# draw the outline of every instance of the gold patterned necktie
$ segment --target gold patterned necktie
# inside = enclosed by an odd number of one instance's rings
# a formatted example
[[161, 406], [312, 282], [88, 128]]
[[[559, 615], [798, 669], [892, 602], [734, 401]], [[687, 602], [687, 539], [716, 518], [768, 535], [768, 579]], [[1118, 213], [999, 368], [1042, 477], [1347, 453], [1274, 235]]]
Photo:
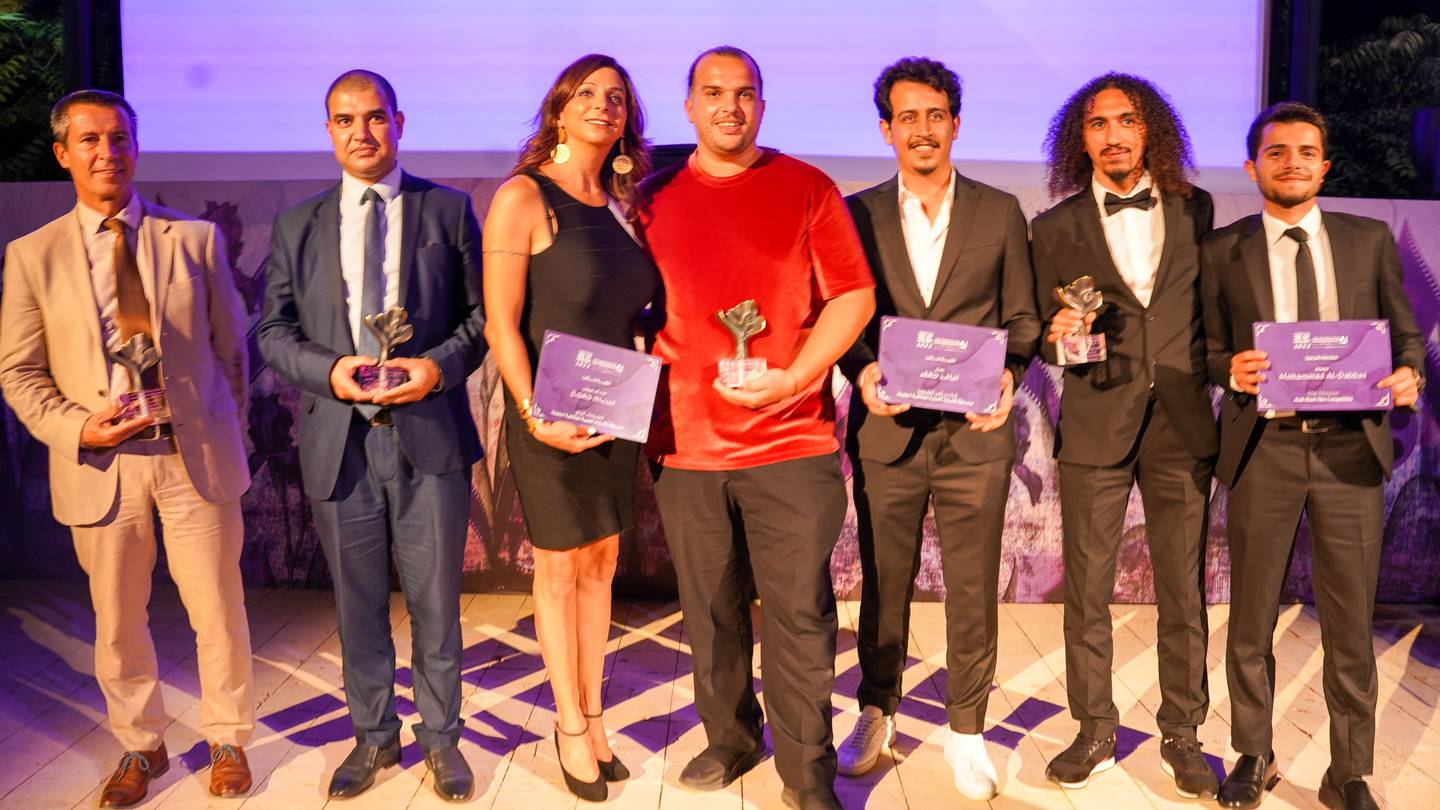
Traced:
[[[102, 226], [114, 233], [113, 263], [117, 304], [116, 322], [121, 342], [128, 340], [132, 335], [142, 332], [148, 334], [154, 342], [149, 302], [145, 293], [135, 256], [126, 236], [126, 224], [117, 217], [104, 219]], [[151, 366], [142, 374], [142, 383], [146, 389], [160, 388], [158, 366]]]

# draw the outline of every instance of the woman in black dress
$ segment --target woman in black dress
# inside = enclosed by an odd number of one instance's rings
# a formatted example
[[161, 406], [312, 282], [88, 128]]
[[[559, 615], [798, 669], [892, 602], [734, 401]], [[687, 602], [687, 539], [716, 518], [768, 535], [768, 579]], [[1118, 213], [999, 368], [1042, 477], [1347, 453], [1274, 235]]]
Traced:
[[636, 185], [649, 166], [649, 148], [643, 137], [643, 113], [627, 72], [611, 57], [591, 54], [566, 67], [551, 86], [537, 116], [537, 131], [529, 138], [511, 177], [495, 192], [484, 226], [484, 288], [487, 322], [485, 334], [506, 388], [506, 445], [534, 551], [534, 594], [537, 635], [557, 708], [555, 743], [567, 786], [582, 798], [597, 801], [606, 797], [605, 783], [629, 776], [610, 749], [602, 720], [601, 685], [620, 532], [633, 525], [633, 488], [640, 446], [564, 422], [542, 422], [531, 415], [533, 376], [544, 331], [549, 329], [632, 349], [637, 318], [659, 289], [658, 272], [625, 223]]

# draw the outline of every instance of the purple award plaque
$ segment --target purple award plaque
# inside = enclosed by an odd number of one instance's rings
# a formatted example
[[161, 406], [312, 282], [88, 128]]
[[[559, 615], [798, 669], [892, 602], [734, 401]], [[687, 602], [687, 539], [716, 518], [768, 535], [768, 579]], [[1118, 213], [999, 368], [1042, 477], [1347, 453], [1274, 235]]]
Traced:
[[1386, 410], [1392, 407], [1390, 389], [1376, 389], [1376, 384], [1393, 371], [1389, 324], [1387, 320], [1342, 320], [1338, 321], [1256, 322], [1253, 326], [1255, 348], [1267, 353], [1270, 366], [1259, 386], [1257, 408], [1261, 411], [1319, 411]]
[[661, 367], [661, 360], [651, 355], [573, 336], [548, 329], [545, 333], [534, 385], [532, 415], [541, 420], [564, 421], [593, 428], [598, 432], [642, 443], [647, 441]]
[[882, 377], [876, 391], [881, 400], [895, 404], [905, 403], [925, 408], [961, 413], [991, 414], [1001, 401], [1000, 380], [1003, 372], [1008, 338], [1007, 330], [887, 316], [882, 318], [878, 360]]

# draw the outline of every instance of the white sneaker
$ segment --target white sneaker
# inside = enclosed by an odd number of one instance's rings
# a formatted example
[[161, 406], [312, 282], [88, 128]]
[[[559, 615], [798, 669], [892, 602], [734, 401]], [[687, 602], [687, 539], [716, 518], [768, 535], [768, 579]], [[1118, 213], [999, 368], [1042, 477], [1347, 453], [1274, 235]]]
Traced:
[[893, 716], [886, 716], [878, 707], [864, 706], [853, 730], [837, 750], [837, 772], [844, 776], [857, 776], [865, 773], [873, 767], [882, 751], [889, 752], [895, 737], [895, 724]]
[[962, 795], [974, 801], [987, 801], [997, 794], [998, 777], [995, 769], [989, 758], [983, 737], [979, 734], [963, 734], [948, 730], [944, 746], [944, 757], [953, 769], [955, 786]]

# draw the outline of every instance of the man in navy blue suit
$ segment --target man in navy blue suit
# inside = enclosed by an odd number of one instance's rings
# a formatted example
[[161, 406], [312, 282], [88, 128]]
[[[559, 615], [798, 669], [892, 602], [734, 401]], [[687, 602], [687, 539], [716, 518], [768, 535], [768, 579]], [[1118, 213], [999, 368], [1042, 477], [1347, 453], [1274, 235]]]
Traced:
[[[414, 696], [423, 723], [413, 728], [442, 799], [462, 802], [474, 792], [472, 772], [458, 750], [461, 652], [459, 593], [468, 511], [469, 467], [481, 456], [464, 386], [484, 355], [479, 229], [467, 194], [405, 174], [396, 161], [404, 121], [390, 84], [378, 74], [354, 69], [335, 79], [326, 95], [327, 125], [343, 175], [338, 185], [279, 214], [273, 229], [259, 347], [270, 366], [301, 389], [299, 447], [304, 486], [334, 582], [346, 694], [357, 744], [331, 777], [329, 796], [349, 798], [370, 788], [378, 771], [398, 762], [400, 725], [394, 698], [395, 655], [388, 612], [392, 552], [412, 623]], [[405, 372], [408, 381], [384, 392], [361, 390], [356, 371], [377, 361], [379, 342], [362, 320], [398, 306], [407, 310], [413, 334], [386, 363]]]

